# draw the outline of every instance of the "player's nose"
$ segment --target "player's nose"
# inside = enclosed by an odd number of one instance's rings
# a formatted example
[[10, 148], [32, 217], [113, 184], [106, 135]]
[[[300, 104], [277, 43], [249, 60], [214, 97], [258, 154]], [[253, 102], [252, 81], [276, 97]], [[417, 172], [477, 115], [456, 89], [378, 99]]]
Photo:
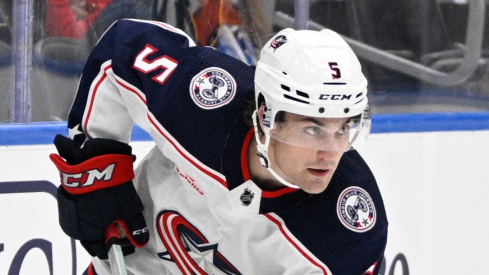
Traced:
[[335, 159], [338, 155], [338, 154], [342, 154], [336, 150], [333, 149], [335, 148], [329, 148], [331, 149], [322, 150], [318, 150], [317, 152], [317, 156], [319, 159], [326, 160], [331, 160]]

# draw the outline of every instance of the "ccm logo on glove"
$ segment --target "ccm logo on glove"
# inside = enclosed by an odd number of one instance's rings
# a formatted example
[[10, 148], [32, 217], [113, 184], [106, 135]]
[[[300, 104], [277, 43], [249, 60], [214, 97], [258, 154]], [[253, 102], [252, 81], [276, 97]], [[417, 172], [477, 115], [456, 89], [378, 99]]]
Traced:
[[97, 169], [90, 170], [83, 173], [71, 174], [67, 174], [60, 171], [61, 179], [62, 183], [67, 187], [76, 187], [80, 186], [83, 187], [93, 185], [95, 180], [102, 181], [111, 181], [115, 164], [110, 164], [105, 170], [101, 171]]
[[146, 227], [142, 229], [140, 229], [133, 231], [132, 235], [135, 236], [133, 235], [138, 235], [143, 234], [147, 232], [148, 232], [148, 228]]
[[95, 157], [76, 165], [68, 165], [58, 154], [52, 154], [49, 156], [60, 172], [61, 182], [65, 188], [65, 190], [72, 194], [82, 194], [98, 190], [115, 186], [130, 181], [134, 177], [133, 166], [133, 160], [132, 156], [116, 154], [111, 154]]

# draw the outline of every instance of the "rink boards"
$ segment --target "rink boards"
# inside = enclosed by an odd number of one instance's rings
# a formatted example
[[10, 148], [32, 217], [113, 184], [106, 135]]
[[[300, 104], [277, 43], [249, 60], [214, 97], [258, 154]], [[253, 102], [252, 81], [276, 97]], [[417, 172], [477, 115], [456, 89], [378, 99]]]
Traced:
[[[487, 203], [489, 194], [489, 113], [445, 114], [378, 115], [373, 117], [373, 128], [368, 143], [359, 151], [369, 164], [376, 177], [383, 195], [390, 225], [384, 265], [385, 274], [405, 275], [410, 274], [483, 274], [487, 272], [485, 264], [489, 245]], [[66, 236], [58, 226], [55, 194], [59, 179], [57, 171], [47, 156], [56, 151], [51, 141], [56, 133], [67, 134], [64, 123], [35, 123], [27, 125], [5, 124], [0, 126], [0, 246], [0, 274], [80, 274], [88, 266], [89, 258], [81, 246]], [[139, 160], [151, 149], [153, 142], [139, 128], [135, 128], [131, 144]]]

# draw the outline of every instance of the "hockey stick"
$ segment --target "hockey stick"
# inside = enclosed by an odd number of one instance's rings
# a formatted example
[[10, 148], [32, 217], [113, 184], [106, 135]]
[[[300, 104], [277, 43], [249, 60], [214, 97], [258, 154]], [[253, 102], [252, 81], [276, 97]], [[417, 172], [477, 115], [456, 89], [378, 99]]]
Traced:
[[122, 245], [124, 245], [124, 239], [125, 233], [117, 223], [113, 223], [107, 230], [106, 235], [106, 246], [110, 248], [108, 254], [108, 258], [110, 263], [111, 273], [113, 275], [127, 275], [127, 271], [125, 265], [124, 258], [122, 250]]
[[127, 275], [127, 272], [125, 266], [122, 250], [120, 245], [118, 244], [112, 244], [110, 249], [108, 253], [108, 257], [110, 262], [111, 270], [112, 275]]

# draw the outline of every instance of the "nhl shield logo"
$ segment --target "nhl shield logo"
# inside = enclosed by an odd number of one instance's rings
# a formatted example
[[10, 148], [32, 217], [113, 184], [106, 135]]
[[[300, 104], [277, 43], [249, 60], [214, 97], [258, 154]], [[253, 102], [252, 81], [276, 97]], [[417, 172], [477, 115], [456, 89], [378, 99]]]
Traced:
[[193, 100], [198, 106], [204, 109], [214, 109], [226, 105], [234, 98], [236, 91], [236, 83], [233, 77], [226, 71], [221, 68], [215, 67], [211, 67], [203, 70], [194, 76], [190, 84], [190, 93]]
[[240, 199], [242, 203], [242, 205], [247, 206], [249, 206], [251, 203], [254, 197], [254, 193], [252, 193], [250, 189], [246, 188], [245, 189], [242, 194], [241, 193]]
[[339, 219], [344, 226], [350, 230], [361, 233], [368, 231], [375, 225], [376, 219], [376, 212], [374, 204], [369, 194], [363, 189], [359, 187], [353, 186], [344, 190], [339, 196], [337, 204], [337, 214]]

